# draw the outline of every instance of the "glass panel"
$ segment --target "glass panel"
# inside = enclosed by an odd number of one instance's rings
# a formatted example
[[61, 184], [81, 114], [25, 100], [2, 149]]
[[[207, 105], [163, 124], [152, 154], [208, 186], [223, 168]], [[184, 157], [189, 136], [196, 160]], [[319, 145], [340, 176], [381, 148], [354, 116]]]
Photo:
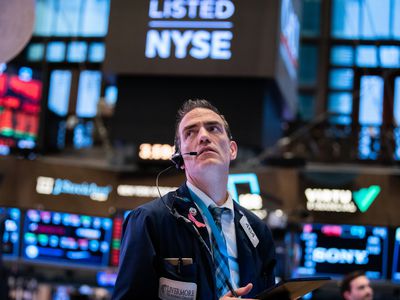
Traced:
[[390, 0], [362, 0], [362, 30], [361, 34], [362, 38], [371, 39], [384, 39], [390, 37]]
[[367, 75], [361, 77], [360, 90], [360, 102], [359, 121], [360, 125], [376, 126], [380, 126], [382, 124], [383, 112], [383, 91], [384, 83], [383, 78], [377, 76], [373, 76]]
[[105, 47], [104, 43], [91, 43], [89, 49], [89, 55], [88, 60], [91, 62], [103, 62], [105, 57]]
[[320, 19], [321, 1], [319, 0], [303, 0], [302, 17], [301, 30], [301, 34], [304, 36], [318, 36], [320, 32]]
[[53, 23], [56, 17], [54, 12], [55, 6], [54, 8], [55, 0], [36, 0], [35, 15], [34, 35], [43, 36], [52, 36]]
[[331, 62], [333, 65], [344, 66], [352, 66], [354, 62], [354, 51], [352, 46], [333, 46], [331, 49]]
[[329, 94], [328, 103], [328, 111], [334, 114], [337, 114], [337, 116], [333, 115], [330, 119], [331, 122], [337, 124], [342, 124], [344, 125], [351, 124], [352, 102], [352, 94], [348, 92], [333, 92]]
[[377, 47], [375, 46], [358, 46], [356, 49], [356, 64], [357, 66], [366, 67], [376, 67], [378, 66]]
[[396, 68], [400, 67], [400, 51], [399, 47], [395, 46], [381, 46], [380, 49], [380, 62], [382, 67], [392, 68]]
[[93, 144], [93, 137], [94, 123], [91, 121], [86, 121], [80, 120], [78, 124], [75, 126], [74, 131], [73, 140], [74, 148], [78, 149], [91, 147]]
[[65, 54], [66, 46], [64, 42], [50, 42], [49, 44], [48, 42], [47, 48], [46, 59], [50, 62], [60, 62], [64, 60], [65, 58]]
[[318, 52], [318, 48], [313, 45], [305, 45], [303, 44], [300, 49], [300, 53], [299, 84], [315, 84], [317, 76]]
[[394, 102], [394, 115], [395, 125], [396, 127], [400, 127], [400, 77], [396, 77], [395, 80]]
[[118, 90], [117, 86], [109, 86], [105, 88], [105, 100], [107, 104], [111, 105], [115, 105], [118, 99]]
[[67, 61], [70, 62], [83, 62], [86, 60], [87, 48], [87, 43], [85, 42], [80, 42], [74, 41], [76, 42], [71, 42], [68, 46]]
[[70, 94], [71, 80], [72, 76], [71, 71], [67, 70], [55, 70], [51, 72], [50, 81], [49, 93], [48, 108], [53, 112], [59, 116], [66, 116], [68, 112], [69, 100]]
[[353, 81], [354, 73], [352, 69], [331, 69], [330, 74], [329, 84], [330, 88], [341, 89], [352, 89], [353, 85]]
[[298, 110], [300, 119], [304, 121], [308, 121], [313, 119], [314, 115], [314, 105], [315, 97], [314, 95], [306, 94], [300, 94], [299, 97], [299, 105]]
[[363, 160], [375, 160], [378, 158], [381, 146], [380, 135], [381, 137], [381, 132], [379, 127], [367, 126], [362, 126], [359, 135], [359, 140], [358, 151], [359, 149], [358, 157]]
[[81, 2], [81, 0], [58, 0], [56, 7], [58, 14], [57, 13], [56, 26], [54, 31], [54, 35], [59, 36], [78, 36], [79, 21], [79, 17]]
[[395, 146], [395, 158], [396, 160], [400, 160], [400, 77], [396, 77], [395, 80], [394, 102], [394, 113], [393, 111], [395, 126], [394, 132]]
[[27, 60], [30, 61], [39, 61], [43, 60], [44, 54], [44, 45], [40, 43], [33, 43], [29, 45], [27, 52]]
[[351, 39], [355, 39], [359, 37], [359, 19], [360, 7], [359, 0], [333, 0], [333, 4], [331, 33], [333, 37], [338, 38]]
[[97, 104], [99, 100], [100, 96], [101, 84], [101, 71], [91, 71], [87, 70], [80, 73], [78, 91], [78, 95], [76, 112], [78, 117], [87, 118], [91, 118], [95, 116], [97, 112]]
[[108, 28], [109, 8], [110, 0], [87, 0], [84, 2], [83, 19], [82, 27], [79, 33], [83, 36], [97, 36], [99, 37], [107, 35]]
[[393, 8], [392, 29], [393, 33], [393, 37], [396, 39], [400, 39], [400, 0], [392, 0], [394, 1]]

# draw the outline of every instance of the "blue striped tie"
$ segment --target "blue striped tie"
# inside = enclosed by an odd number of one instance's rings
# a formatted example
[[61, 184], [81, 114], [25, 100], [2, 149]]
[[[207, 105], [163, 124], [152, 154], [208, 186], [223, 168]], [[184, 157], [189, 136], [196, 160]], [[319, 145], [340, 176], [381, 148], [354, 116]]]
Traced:
[[230, 274], [228, 262], [228, 257], [224, 256], [223, 253], [227, 253], [226, 243], [225, 238], [222, 231], [221, 224], [221, 217], [224, 212], [229, 212], [228, 208], [213, 207], [209, 206], [209, 209], [217, 226], [220, 231], [223, 238], [223, 244], [225, 248], [221, 251], [219, 248], [215, 238], [212, 233], [212, 246], [213, 254], [215, 269], [215, 275], [216, 281], [217, 295], [218, 299], [229, 291], [226, 281], [230, 279], [229, 276], [227, 279], [225, 274]]

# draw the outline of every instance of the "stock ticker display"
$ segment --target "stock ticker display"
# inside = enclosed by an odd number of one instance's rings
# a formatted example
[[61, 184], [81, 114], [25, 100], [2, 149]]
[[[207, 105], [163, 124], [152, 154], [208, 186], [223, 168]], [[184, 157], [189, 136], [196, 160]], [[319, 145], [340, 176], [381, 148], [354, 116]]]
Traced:
[[11, 148], [30, 149], [35, 147], [39, 130], [39, 120], [41, 108], [42, 88], [42, 83], [37, 72], [28, 67], [14, 67], [10, 65], [0, 64], [0, 146], [1, 154], [8, 154]]
[[299, 266], [296, 271], [296, 276], [303, 276], [322, 275], [336, 277], [341, 277], [345, 274], [357, 270], [364, 270], [369, 278], [374, 279], [385, 279], [387, 272], [388, 248], [388, 230], [384, 227], [379, 227], [356, 225], [304, 224], [300, 239], [300, 245], [301, 253]]
[[13, 259], [18, 257], [19, 243], [20, 238], [19, 234], [20, 230], [20, 219], [21, 213], [18, 208], [8, 208], [0, 207], [0, 215], [4, 214], [5, 218], [4, 230], [2, 244], [2, 253], [4, 258], [9, 259]]
[[25, 218], [23, 236], [22, 257], [27, 260], [60, 264], [73, 264], [89, 266], [106, 266], [108, 263], [112, 230], [112, 220], [108, 218], [96, 217], [76, 214], [34, 210], [27, 210]]

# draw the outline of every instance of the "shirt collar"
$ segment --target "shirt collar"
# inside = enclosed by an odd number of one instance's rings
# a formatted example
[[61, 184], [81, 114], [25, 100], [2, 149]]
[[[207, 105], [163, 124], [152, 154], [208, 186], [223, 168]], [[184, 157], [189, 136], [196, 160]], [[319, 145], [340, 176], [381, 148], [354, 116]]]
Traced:
[[[217, 206], [213, 200], [202, 191], [188, 181], [186, 183], [189, 189], [194, 193], [195, 193], [198, 198], [208, 207], [210, 206], [213, 207]], [[228, 193], [228, 197], [226, 201], [220, 206], [218, 207], [223, 207], [228, 208], [231, 213], [233, 214], [234, 210], [233, 200], [229, 192]]]

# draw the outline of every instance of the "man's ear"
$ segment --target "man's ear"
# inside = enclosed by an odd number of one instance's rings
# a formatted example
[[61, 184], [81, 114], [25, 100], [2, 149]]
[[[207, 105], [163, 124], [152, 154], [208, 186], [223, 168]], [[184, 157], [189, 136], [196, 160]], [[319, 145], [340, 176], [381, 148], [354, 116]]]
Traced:
[[343, 298], [346, 300], [352, 299], [350, 297], [350, 291], [345, 291], [343, 294]]
[[237, 144], [236, 142], [231, 140], [230, 143], [230, 160], [235, 160], [237, 156], [238, 148]]

